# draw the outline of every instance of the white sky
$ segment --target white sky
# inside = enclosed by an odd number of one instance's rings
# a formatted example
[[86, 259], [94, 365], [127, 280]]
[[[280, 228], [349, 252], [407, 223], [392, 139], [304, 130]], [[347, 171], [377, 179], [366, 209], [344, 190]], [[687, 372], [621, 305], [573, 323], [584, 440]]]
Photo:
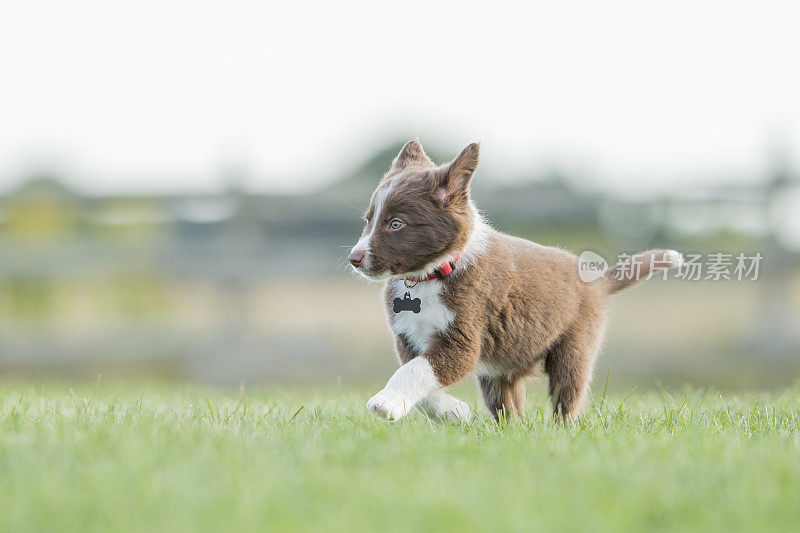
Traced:
[[29, 0], [5, 4], [0, 21], [0, 189], [7, 189], [33, 168], [50, 165], [63, 171], [71, 183], [95, 191], [209, 190], [221, 186], [221, 170], [230, 162], [246, 161], [251, 186], [282, 192], [317, 186], [351, 168], [376, 147], [400, 134], [438, 142], [453, 153], [472, 139], [482, 141], [484, 179], [546, 164], [580, 171], [602, 186], [644, 192], [764, 172], [766, 143], [778, 137], [800, 154], [800, 1], [641, 1], [500, 3], [328, 2], [316, 5], [293, 2], [184, 2], [143, 0], [126, 3], [84, 0], [42, 2]]

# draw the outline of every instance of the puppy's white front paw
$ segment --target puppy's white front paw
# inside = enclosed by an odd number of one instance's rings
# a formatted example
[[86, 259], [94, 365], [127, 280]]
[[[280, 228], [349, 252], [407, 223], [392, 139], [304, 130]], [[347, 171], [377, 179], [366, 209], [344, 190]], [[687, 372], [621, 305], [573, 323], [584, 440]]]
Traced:
[[441, 421], [448, 420], [453, 421], [470, 422], [472, 415], [469, 405], [441, 391], [437, 391], [421, 402], [420, 403], [420, 410], [429, 417]]
[[369, 410], [377, 417], [392, 421], [398, 420], [408, 413], [413, 405], [408, 405], [405, 399], [396, 394], [388, 392], [385, 388], [371, 398], [366, 405]]
[[466, 422], [466, 423], [470, 422], [472, 415], [470, 408], [468, 404], [451, 396], [445, 411], [443, 417], [449, 420]]

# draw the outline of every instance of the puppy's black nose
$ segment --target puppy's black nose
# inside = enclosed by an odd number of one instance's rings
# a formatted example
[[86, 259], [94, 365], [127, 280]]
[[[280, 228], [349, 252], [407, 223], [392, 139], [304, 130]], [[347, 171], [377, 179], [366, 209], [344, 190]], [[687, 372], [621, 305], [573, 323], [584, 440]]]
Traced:
[[354, 251], [350, 253], [348, 258], [351, 264], [356, 267], [360, 266], [366, 254], [362, 251]]

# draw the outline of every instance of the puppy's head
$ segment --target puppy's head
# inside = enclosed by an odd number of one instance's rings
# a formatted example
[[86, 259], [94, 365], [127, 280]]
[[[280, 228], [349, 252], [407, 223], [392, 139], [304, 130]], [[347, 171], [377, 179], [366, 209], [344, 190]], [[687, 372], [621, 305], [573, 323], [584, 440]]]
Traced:
[[386, 279], [394, 275], [417, 275], [430, 272], [464, 247], [474, 224], [474, 212], [470, 199], [469, 185], [479, 160], [479, 145], [475, 143], [469, 145], [450, 163], [437, 167], [427, 156], [417, 139], [406, 143], [373, 193], [369, 207], [364, 216], [365, 226], [361, 237], [349, 255], [349, 261], [358, 273], [372, 280]]

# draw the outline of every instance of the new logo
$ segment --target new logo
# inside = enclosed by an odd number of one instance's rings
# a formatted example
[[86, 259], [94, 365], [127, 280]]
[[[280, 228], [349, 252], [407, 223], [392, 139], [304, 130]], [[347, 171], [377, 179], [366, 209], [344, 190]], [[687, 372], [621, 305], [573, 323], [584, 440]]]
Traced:
[[598, 254], [591, 251], [583, 251], [578, 258], [578, 262], [579, 276], [582, 281], [588, 283], [592, 282], [602, 277], [608, 269], [608, 264], [604, 258]]

